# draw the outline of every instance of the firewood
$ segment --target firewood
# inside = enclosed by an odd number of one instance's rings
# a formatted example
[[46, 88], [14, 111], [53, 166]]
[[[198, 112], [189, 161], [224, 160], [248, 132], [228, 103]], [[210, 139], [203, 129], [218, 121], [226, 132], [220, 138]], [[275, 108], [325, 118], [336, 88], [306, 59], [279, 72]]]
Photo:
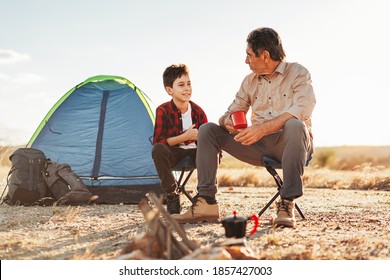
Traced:
[[[134, 246], [130, 249], [141, 249], [147, 256], [164, 256], [168, 259], [179, 259], [191, 253], [197, 247], [196, 244], [188, 239], [184, 231], [176, 221], [171, 218], [164, 208], [160, 199], [155, 194], [151, 194], [140, 200], [139, 207], [150, 229], [149, 235], [142, 237], [145, 238], [152, 239], [145, 244], [154, 244], [157, 242], [160, 246], [160, 252], [156, 252], [151, 249], [156, 248], [156, 246], [145, 246], [141, 248]], [[176, 230], [183, 241], [178, 241], [172, 233], [173, 230]], [[152, 202], [155, 207], [150, 206]], [[130, 253], [128, 249], [125, 253]], [[138, 243], [143, 244], [143, 241]]]
[[167, 223], [171, 225], [176, 231], [182, 239], [182, 242], [192, 251], [198, 248], [198, 247], [193, 241], [189, 240], [185, 232], [178, 222], [171, 217], [169, 213], [165, 210], [160, 201], [154, 193], [149, 193], [148, 192], [147, 197], [151, 202], [155, 204], [157, 208], [164, 217]]
[[[160, 247], [162, 252], [159, 253], [164, 254], [166, 253], [166, 242], [167, 235], [172, 234], [166, 231], [166, 226], [159, 220], [159, 214], [157, 210], [152, 208], [146, 200], [142, 199], [139, 205], [139, 207], [143, 214], [145, 218], [146, 222], [149, 226], [151, 231], [150, 232], [151, 237], [148, 238], [152, 240], [152, 236], [161, 246]], [[185, 254], [178, 248], [176, 247], [170, 249], [170, 255], [165, 256], [169, 259], [175, 259], [179, 258]], [[153, 254], [153, 252], [144, 252], [149, 255]], [[173, 247], [175, 246], [170, 246]]]

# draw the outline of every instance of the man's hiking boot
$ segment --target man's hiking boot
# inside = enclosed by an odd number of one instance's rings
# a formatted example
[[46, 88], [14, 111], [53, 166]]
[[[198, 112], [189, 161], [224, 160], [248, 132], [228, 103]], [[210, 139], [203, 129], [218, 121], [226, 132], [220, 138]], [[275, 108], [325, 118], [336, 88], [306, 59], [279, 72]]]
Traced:
[[180, 198], [180, 194], [179, 194], [173, 193], [175, 194], [170, 194], [166, 196], [167, 210], [170, 214], [180, 214], [181, 210]]
[[296, 225], [295, 215], [294, 212], [295, 204], [293, 201], [285, 200], [281, 200], [276, 202], [277, 208], [277, 216], [275, 220], [274, 221], [274, 225], [277, 227], [283, 226], [286, 227], [295, 227]]
[[207, 203], [206, 199], [202, 197], [197, 196], [194, 202], [185, 213], [181, 214], [177, 214], [170, 216], [173, 218], [179, 223], [183, 224], [184, 223], [188, 223], [209, 222], [220, 222], [219, 212], [219, 208], [218, 203], [211, 204]]

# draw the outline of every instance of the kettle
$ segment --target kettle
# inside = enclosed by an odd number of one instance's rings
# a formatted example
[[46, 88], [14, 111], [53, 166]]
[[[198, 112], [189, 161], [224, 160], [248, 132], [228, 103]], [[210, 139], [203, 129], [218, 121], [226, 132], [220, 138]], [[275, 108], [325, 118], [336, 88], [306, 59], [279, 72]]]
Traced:
[[249, 217], [237, 216], [237, 212], [233, 210], [233, 216], [228, 216], [221, 220], [223, 226], [225, 230], [225, 235], [227, 238], [227, 240], [221, 244], [229, 246], [236, 245], [245, 246], [246, 240], [246, 226], [248, 220], [254, 220], [254, 227], [249, 234], [252, 235], [256, 232], [259, 224], [258, 216], [254, 215]]

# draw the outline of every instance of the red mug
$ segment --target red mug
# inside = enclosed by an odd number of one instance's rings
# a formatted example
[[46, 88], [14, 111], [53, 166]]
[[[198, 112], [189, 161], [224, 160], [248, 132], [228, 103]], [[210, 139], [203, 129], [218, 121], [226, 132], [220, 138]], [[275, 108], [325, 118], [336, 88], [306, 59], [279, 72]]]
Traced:
[[231, 114], [231, 117], [233, 124], [234, 129], [239, 129], [246, 128], [247, 126], [246, 113], [243, 111], [236, 111]]

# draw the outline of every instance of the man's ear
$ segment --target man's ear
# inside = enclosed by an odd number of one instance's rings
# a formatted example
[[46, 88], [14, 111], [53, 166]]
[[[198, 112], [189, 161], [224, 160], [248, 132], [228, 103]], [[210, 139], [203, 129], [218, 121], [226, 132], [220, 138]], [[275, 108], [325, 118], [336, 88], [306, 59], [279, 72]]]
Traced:
[[265, 49], [262, 53], [263, 58], [264, 62], [267, 62], [265, 63], [269, 62], [270, 58], [270, 53], [266, 50]]
[[171, 87], [167, 86], [165, 88], [166, 92], [170, 95], [172, 95], [172, 91], [173, 89]]

